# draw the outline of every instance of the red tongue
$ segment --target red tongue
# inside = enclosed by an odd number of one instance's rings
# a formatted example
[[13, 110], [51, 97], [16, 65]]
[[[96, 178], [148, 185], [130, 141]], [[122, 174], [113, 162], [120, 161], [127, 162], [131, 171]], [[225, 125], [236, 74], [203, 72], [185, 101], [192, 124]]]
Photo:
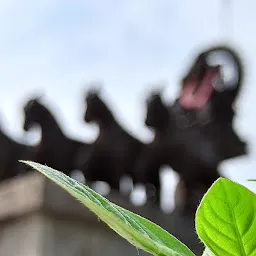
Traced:
[[213, 78], [216, 74], [216, 70], [212, 69], [211, 69], [207, 71], [205, 76], [201, 82], [199, 86], [196, 90], [197, 84], [198, 86], [198, 81], [192, 81], [188, 80], [183, 83], [183, 87], [179, 100], [180, 105], [185, 109], [190, 110], [194, 110], [202, 108], [208, 101], [210, 97], [213, 90], [212, 83]]

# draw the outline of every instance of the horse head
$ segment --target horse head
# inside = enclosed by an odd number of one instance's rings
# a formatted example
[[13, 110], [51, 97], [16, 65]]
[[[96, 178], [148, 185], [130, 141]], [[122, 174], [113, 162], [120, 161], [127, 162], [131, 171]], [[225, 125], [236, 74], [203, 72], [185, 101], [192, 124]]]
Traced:
[[167, 107], [163, 101], [162, 98], [162, 89], [158, 89], [158, 90], [153, 91], [146, 101], [146, 112], [145, 125], [151, 128], [152, 128], [156, 129], [161, 127], [164, 125], [169, 123], [169, 112]]
[[42, 99], [44, 95], [43, 94], [39, 94], [35, 96], [30, 98], [24, 105], [23, 107], [24, 117], [24, 122], [23, 127], [24, 131], [28, 131], [29, 130], [37, 124], [38, 124], [41, 118], [42, 118], [41, 113], [43, 108], [44, 110], [45, 108], [41, 103], [41, 99]]
[[99, 87], [91, 87], [87, 92], [85, 96], [85, 98], [86, 110], [84, 116], [84, 121], [88, 123], [93, 122], [100, 123], [109, 121], [109, 118], [113, 118], [111, 111], [109, 110], [107, 106], [103, 101], [100, 96], [100, 91]]

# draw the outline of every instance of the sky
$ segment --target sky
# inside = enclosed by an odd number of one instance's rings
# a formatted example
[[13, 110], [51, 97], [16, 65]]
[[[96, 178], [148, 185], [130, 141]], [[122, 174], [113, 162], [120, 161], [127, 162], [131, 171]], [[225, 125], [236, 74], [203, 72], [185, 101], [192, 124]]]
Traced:
[[[97, 127], [83, 123], [83, 95], [91, 81], [103, 82], [102, 97], [111, 108], [119, 121], [130, 133], [144, 141], [149, 141], [153, 135], [143, 126], [144, 116], [144, 101], [150, 89], [160, 85], [164, 87], [164, 98], [168, 103], [177, 97], [180, 77], [194, 57], [197, 50], [210, 44], [228, 42], [242, 53], [246, 68], [246, 76], [244, 89], [239, 97], [237, 118], [234, 123], [240, 135], [250, 143], [250, 155], [223, 163], [221, 167], [222, 173], [256, 191], [256, 184], [248, 183], [245, 179], [256, 178], [255, 168], [256, 164], [255, 155], [256, 134], [254, 130], [256, 119], [254, 112], [254, 99], [256, 95], [255, 78], [256, 53], [254, 27], [256, 23], [255, 9], [256, 5], [255, 0], [224, 0], [220, 1], [190, 0], [173, 1], [169, 0], [125, 0], [121, 1], [113, 0], [34, 0], [0, 0], [0, 121], [8, 134], [19, 141], [37, 142], [39, 137], [38, 133], [25, 134], [22, 129], [23, 116], [22, 107], [26, 100], [38, 93], [43, 96], [43, 101], [49, 105], [68, 136], [86, 141], [93, 141], [97, 135]], [[173, 186], [172, 176], [166, 186]]]

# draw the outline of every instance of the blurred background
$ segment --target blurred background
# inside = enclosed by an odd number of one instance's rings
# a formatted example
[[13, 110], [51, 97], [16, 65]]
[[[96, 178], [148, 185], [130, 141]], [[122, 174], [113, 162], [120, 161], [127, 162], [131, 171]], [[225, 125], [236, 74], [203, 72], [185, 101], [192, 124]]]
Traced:
[[[127, 1], [105, 0], [75, 0], [36, 0], [9, 0], [0, 2], [0, 122], [5, 132], [17, 141], [34, 144], [40, 141], [40, 130], [34, 130], [28, 133], [23, 132], [23, 105], [30, 97], [39, 94], [43, 95], [42, 101], [46, 103], [56, 116], [66, 134], [73, 138], [88, 142], [93, 142], [98, 133], [97, 126], [85, 124], [83, 120], [83, 96], [88, 82], [98, 81], [103, 83], [103, 98], [113, 111], [120, 123], [133, 135], [145, 142], [152, 140], [152, 134], [144, 125], [144, 101], [147, 94], [155, 85], [164, 87], [164, 98], [168, 103], [178, 96], [180, 78], [198, 51], [209, 44], [228, 42], [241, 51], [246, 68], [245, 84], [238, 100], [235, 124], [239, 135], [249, 142], [250, 155], [227, 161], [221, 164], [221, 172], [233, 180], [245, 185], [256, 192], [256, 185], [246, 181], [255, 177], [256, 157], [255, 145], [256, 135], [255, 131], [256, 117], [254, 113], [256, 91], [255, 82], [256, 50], [254, 40], [255, 13], [256, 3], [252, 0], [220, 0], [216, 1], [194, 0], [181, 0], [177, 1], [167, 0], [131, 0]], [[177, 175], [168, 168], [164, 168], [162, 178], [164, 188], [163, 209], [168, 212], [172, 210], [173, 191], [177, 182]], [[142, 196], [140, 193], [134, 200]]]

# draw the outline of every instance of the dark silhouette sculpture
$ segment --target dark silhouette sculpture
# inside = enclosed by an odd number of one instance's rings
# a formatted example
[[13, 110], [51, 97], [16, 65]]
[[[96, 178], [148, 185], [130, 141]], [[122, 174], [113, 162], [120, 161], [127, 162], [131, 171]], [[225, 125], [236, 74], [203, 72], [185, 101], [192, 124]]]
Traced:
[[[182, 89], [179, 98], [171, 108], [171, 115], [175, 121], [177, 130], [175, 137], [171, 139], [172, 143], [177, 143], [176, 148], [182, 147], [185, 154], [190, 157], [185, 157], [184, 160], [190, 163], [190, 168], [185, 172], [180, 169], [180, 175], [182, 179], [183, 187], [189, 193], [185, 196], [186, 200], [193, 195], [192, 191], [195, 191], [196, 185], [205, 184], [207, 189], [218, 176], [217, 167], [221, 161], [247, 154], [246, 143], [242, 141], [234, 131], [232, 124], [235, 113], [233, 106], [235, 100], [242, 85], [243, 69], [240, 59], [233, 49], [223, 46], [213, 47], [199, 55], [189, 71], [182, 81]], [[210, 66], [207, 62], [207, 58], [209, 54], [214, 52], [220, 52], [226, 54], [231, 57], [236, 68], [235, 73], [236, 79], [226, 83], [221, 73], [221, 65]]]
[[[149, 203], [154, 203], [160, 205], [161, 190], [160, 179], [160, 168], [164, 165], [169, 163], [175, 156], [170, 156], [170, 152], [166, 143], [167, 142], [166, 138], [168, 137], [170, 132], [169, 127], [170, 118], [169, 111], [163, 103], [161, 98], [158, 92], [154, 92], [147, 100], [146, 113], [146, 117], [144, 122], [146, 126], [154, 130], [155, 135], [153, 141], [143, 146], [141, 151], [140, 156], [136, 164], [135, 171], [137, 174], [139, 183], [146, 184], [146, 192], [148, 199]], [[156, 191], [152, 191], [152, 184], [154, 189]]]
[[0, 127], [0, 146], [1, 150], [0, 157], [0, 181], [3, 181], [12, 178], [28, 171], [30, 168], [24, 166], [23, 164], [19, 163], [19, 160], [35, 160], [35, 158], [37, 147], [35, 146], [31, 146], [16, 142], [7, 135], [6, 135], [4, 131]]
[[25, 118], [23, 127], [25, 131], [28, 131], [37, 124], [41, 129], [41, 139], [36, 157], [36, 161], [40, 163], [46, 164], [63, 172], [68, 175], [74, 170], [79, 168], [78, 167], [75, 161], [77, 153], [83, 148], [89, 147], [89, 145], [67, 137], [63, 132], [59, 125], [52, 114], [50, 112], [41, 102], [39, 97], [30, 99], [25, 105], [24, 108], [24, 114]]
[[[244, 70], [241, 59], [235, 51], [229, 47], [225, 46], [217, 46], [209, 49], [200, 54], [196, 59], [191, 68], [182, 81], [182, 88], [178, 102], [184, 114], [190, 117], [187, 122], [194, 123], [202, 133], [212, 141], [212, 146], [211, 155], [215, 154], [214, 162], [216, 163], [225, 160], [247, 154], [247, 144], [238, 137], [232, 126], [235, 113], [233, 106], [234, 102], [237, 97], [242, 85], [244, 73]], [[233, 66], [235, 66], [235, 71], [231, 80], [232, 81], [224, 81], [221, 71], [221, 66], [219, 65], [212, 66], [207, 63], [207, 59], [210, 55], [217, 52], [221, 53], [224, 57], [228, 56], [232, 61]], [[199, 137], [195, 136], [193, 137], [196, 139]]]
[[[176, 202], [180, 207], [181, 212], [193, 212], [196, 208], [199, 201], [195, 199], [195, 193], [198, 193], [202, 196], [215, 180], [220, 176], [218, 170], [217, 166], [213, 167], [209, 167], [197, 161], [197, 159], [192, 156], [186, 151], [186, 147], [180, 142], [178, 136], [183, 135], [179, 132], [179, 128], [175, 126], [175, 120], [172, 115], [171, 108], [165, 105], [162, 100], [161, 96], [159, 92], [155, 92], [147, 99], [147, 112], [145, 121], [145, 125], [154, 130], [155, 134], [154, 140], [149, 144], [147, 149], [139, 160], [139, 163], [136, 170], [143, 177], [150, 177], [156, 180], [155, 182], [159, 180], [159, 171], [162, 165], [167, 165], [169, 166], [180, 175], [182, 186], [179, 186], [179, 190], [183, 190], [176, 193], [183, 193], [183, 202]], [[160, 190], [158, 186], [158, 196], [160, 192]]]
[[141, 142], [132, 136], [126, 131], [121, 126], [116, 120], [113, 114], [102, 100], [97, 89], [90, 89], [87, 93], [85, 98], [86, 110], [84, 117], [85, 122], [89, 123], [94, 122], [99, 126], [99, 134], [97, 138], [91, 146], [88, 154], [83, 159], [83, 164], [81, 168], [86, 178], [90, 181], [104, 181], [108, 183], [112, 189], [119, 190], [119, 183], [122, 176], [127, 175], [131, 177], [134, 183], [136, 180], [136, 175], [134, 172], [134, 166], [142, 146]]

